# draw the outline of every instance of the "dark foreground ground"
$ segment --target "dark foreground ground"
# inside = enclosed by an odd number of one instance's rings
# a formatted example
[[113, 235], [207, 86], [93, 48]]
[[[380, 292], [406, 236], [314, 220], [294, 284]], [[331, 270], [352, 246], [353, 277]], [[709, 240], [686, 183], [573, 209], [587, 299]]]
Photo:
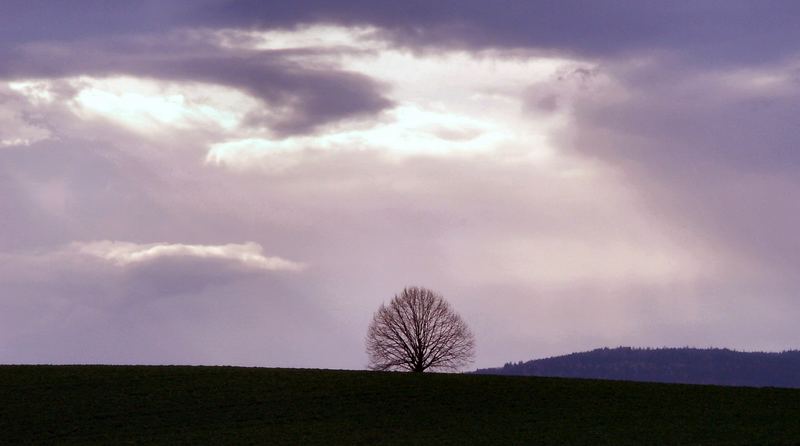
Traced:
[[679, 385], [548, 378], [433, 374], [420, 376], [405, 374], [344, 371], [215, 367], [0, 366], [0, 444], [393, 444], [658, 445], [779, 445], [800, 444], [800, 390]]

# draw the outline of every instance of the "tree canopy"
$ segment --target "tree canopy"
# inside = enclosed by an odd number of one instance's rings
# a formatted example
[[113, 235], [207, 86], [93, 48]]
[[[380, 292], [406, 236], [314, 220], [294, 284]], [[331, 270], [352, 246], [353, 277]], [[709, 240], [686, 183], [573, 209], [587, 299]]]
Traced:
[[404, 370], [416, 372], [423, 372], [427, 370], [458, 370], [473, 361], [475, 344], [473, 335], [466, 324], [441, 295], [425, 288], [417, 287], [409, 287], [393, 297], [389, 304], [382, 304], [375, 314], [367, 332], [366, 345], [369, 358], [369, 368], [373, 370]]

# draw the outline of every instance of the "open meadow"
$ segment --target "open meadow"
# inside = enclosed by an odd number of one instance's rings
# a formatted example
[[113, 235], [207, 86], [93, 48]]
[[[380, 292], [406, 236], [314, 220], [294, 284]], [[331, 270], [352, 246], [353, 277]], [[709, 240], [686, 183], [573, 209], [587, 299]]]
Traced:
[[169, 366], [1, 366], [0, 371], [0, 444], [454, 444], [641, 445], [645, 444], [694, 445], [800, 444], [800, 389], [723, 387], [530, 377], [390, 373], [324, 370]]

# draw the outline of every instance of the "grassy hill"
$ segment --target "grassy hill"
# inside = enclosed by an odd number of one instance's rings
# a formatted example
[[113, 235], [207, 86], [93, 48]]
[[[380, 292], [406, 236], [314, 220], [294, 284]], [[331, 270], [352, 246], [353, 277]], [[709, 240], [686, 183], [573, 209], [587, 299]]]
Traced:
[[590, 445], [695, 444], [699, 445], [800, 444], [800, 389], [720, 387], [550, 378], [434, 374], [420, 375], [347, 371], [211, 367], [79, 366], [0, 366], [0, 444], [266, 444], [507, 444]]

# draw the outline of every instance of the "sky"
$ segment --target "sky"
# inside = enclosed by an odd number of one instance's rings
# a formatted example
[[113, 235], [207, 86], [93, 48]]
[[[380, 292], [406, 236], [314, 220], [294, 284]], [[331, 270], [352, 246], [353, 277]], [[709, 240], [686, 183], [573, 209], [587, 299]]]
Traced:
[[424, 286], [442, 293], [476, 336], [476, 368], [609, 346], [692, 346], [774, 351], [799, 348], [800, 228], [800, 3], [793, 1], [415, 1], [329, 1], [181, 0], [165, 2], [3, 0], [0, 13], [0, 363], [208, 364], [361, 369], [367, 365], [364, 337], [373, 312], [406, 286]]

